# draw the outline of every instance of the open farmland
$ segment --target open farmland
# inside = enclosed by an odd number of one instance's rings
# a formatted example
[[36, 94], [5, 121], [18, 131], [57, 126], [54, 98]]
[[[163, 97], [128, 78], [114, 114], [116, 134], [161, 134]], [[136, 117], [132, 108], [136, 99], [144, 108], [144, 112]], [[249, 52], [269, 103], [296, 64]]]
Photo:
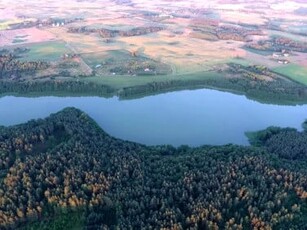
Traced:
[[70, 52], [65, 43], [60, 41], [56, 41], [54, 42], [38, 43], [34, 43], [30, 45], [24, 46], [28, 48], [29, 48], [29, 52], [23, 55], [22, 55], [21, 59], [24, 60], [31, 60], [35, 61], [38, 60], [51, 61], [55, 61], [61, 59], [64, 55], [65, 54]]
[[[16, 59], [25, 62], [46, 62], [51, 68], [37, 70], [30, 75], [16, 77], [27, 81], [41, 79], [66, 80], [92, 82], [118, 89], [125, 76], [129, 86], [140, 85], [138, 78], [146, 77], [146, 83], [155, 82], [161, 78], [167, 81], [188, 81], [192, 79], [196, 82], [207, 79], [206, 75], [220, 75], [229, 78], [229, 72], [225, 66], [230, 63], [236, 63], [242, 66], [259, 66], [271, 69], [298, 83], [305, 83], [305, 73], [307, 49], [307, 41], [305, 33], [307, 26], [307, 19], [301, 12], [307, 5], [303, 2], [263, 0], [256, 3], [251, 1], [218, 1], [202, 2], [194, 0], [190, 1], [162, 1], [146, 2], [139, 0], [119, 1], [104, 1], [100, 0], [86, 1], [67, 0], [64, 5], [58, 1], [43, 2], [19, 0], [18, 3], [4, 0], [0, 4], [0, 14], [5, 16], [0, 22], [0, 49], [11, 51], [20, 48], [28, 51], [17, 54]], [[250, 81], [242, 76], [235, 74], [235, 78]], [[15, 75], [7, 78], [16, 80]], [[268, 78], [255, 77], [264, 80]], [[300, 71], [293, 70], [293, 66]]]
[[16, 45], [16, 39], [20, 39], [22, 41], [18, 42], [23, 44], [32, 43], [38, 43], [42, 42], [55, 40], [55, 36], [47, 31], [41, 30], [37, 28], [28, 28], [26, 29], [6, 30], [4, 30], [0, 31], [0, 35], [1, 39], [0, 42], [0, 46], [8, 47], [8, 46], [12, 45]]
[[307, 67], [305, 67], [293, 64], [291, 64], [289, 65], [275, 68], [274, 71], [278, 73], [286, 76], [289, 77], [289, 78], [304, 84], [307, 85]]

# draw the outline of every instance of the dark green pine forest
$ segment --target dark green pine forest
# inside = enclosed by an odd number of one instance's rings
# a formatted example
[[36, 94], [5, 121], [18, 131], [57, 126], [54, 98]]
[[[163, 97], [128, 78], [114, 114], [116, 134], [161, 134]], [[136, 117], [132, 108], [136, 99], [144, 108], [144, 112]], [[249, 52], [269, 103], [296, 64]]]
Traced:
[[114, 138], [105, 133], [94, 121], [83, 112], [73, 108], [68, 108], [45, 119], [33, 120], [25, 124], [8, 127], [0, 127], [0, 229], [179, 229], [307, 229], [307, 122], [304, 123], [305, 131], [300, 132], [293, 129], [272, 127], [256, 133], [249, 133], [251, 146], [245, 147], [236, 145], [191, 147], [155, 146], [151, 147]]

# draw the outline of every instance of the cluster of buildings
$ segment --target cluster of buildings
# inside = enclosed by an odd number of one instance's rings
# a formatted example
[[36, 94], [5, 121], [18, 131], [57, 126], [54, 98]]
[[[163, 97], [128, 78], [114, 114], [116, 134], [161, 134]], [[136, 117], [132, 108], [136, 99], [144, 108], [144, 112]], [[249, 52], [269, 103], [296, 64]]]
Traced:
[[55, 22], [57, 23], [52, 23], [52, 27], [58, 27], [66, 25], [65, 24], [65, 22]]
[[286, 58], [290, 56], [290, 53], [288, 51], [284, 50], [281, 50], [283, 51], [276, 53], [278, 52], [274, 52], [272, 55], [273, 58], [276, 59], [279, 64], [288, 64], [291, 62], [288, 60], [284, 58]]

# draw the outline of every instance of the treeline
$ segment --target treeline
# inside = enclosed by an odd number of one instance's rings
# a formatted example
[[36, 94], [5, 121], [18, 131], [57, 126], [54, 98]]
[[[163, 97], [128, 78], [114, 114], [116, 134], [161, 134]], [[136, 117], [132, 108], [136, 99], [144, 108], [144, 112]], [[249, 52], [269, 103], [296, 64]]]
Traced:
[[14, 55], [10, 54], [1, 54], [0, 57], [0, 79], [2, 80], [8, 78], [18, 78], [25, 75], [26, 74], [34, 74], [36, 71], [45, 69], [49, 67], [49, 63], [42, 61], [19, 61]]
[[158, 32], [164, 29], [163, 27], [157, 26], [137, 27], [126, 31], [124, 30], [115, 30], [100, 28], [102, 29], [89, 28], [85, 26], [81, 26], [83, 27], [70, 27], [67, 32], [74, 33], [97, 33], [103, 38], [111, 38], [119, 36], [123, 37], [138, 36], [156, 32]]
[[[79, 221], [85, 229], [295, 229], [305, 229], [307, 222], [307, 172], [296, 168], [286, 168], [280, 163], [278, 155], [274, 157], [266, 148], [242, 147], [233, 145], [219, 146], [204, 146], [199, 148], [163, 146], [149, 147], [113, 138], [106, 134], [87, 115], [76, 109], [68, 108], [43, 120], [32, 121], [26, 124], [0, 129], [1, 162], [0, 195], [0, 227], [6, 229], [31, 228], [35, 222], [45, 223], [70, 213], [78, 213]], [[10, 155], [14, 156], [8, 165], [3, 163]], [[292, 158], [287, 163], [295, 162]], [[61, 228], [60, 222], [56, 225]]]
[[225, 25], [219, 26], [219, 20], [211, 19], [195, 19], [191, 21], [191, 26], [195, 32], [201, 32], [199, 33], [205, 36], [199, 36], [199, 38], [216, 41], [219, 40], [227, 40], [244, 41], [246, 42], [251, 40], [250, 37], [254, 35], [262, 35], [263, 33], [260, 29], [256, 28], [251, 28], [247, 29], [246, 27], [242, 26], [231, 26]]
[[123, 88], [119, 93], [119, 98], [130, 98], [170, 91], [174, 90], [183, 89], [208, 88], [214, 88], [236, 92], [243, 94], [252, 99], [271, 103], [288, 104], [293, 104], [305, 102], [307, 101], [307, 88], [299, 83], [287, 81], [279, 78], [274, 81], [267, 81], [259, 80], [256, 78], [239, 78], [241, 77], [233, 78], [207, 78], [205, 76], [203, 80], [172, 80], [160, 82], [154, 82], [143, 85]]
[[307, 52], [307, 44], [306, 42], [302, 42], [294, 40], [289, 38], [283, 37], [275, 37], [277, 38], [273, 38], [273, 42], [277, 45], [275, 46], [283, 47], [285, 49], [289, 49], [289, 48], [294, 51], [301, 52]]
[[245, 66], [238, 64], [233, 63], [229, 63], [228, 66], [228, 68], [226, 72], [228, 72], [234, 75], [239, 75], [243, 77], [248, 79], [259, 80], [265, 80], [265, 78], [272, 80], [276, 80], [276, 79], [281, 77], [277, 75], [277, 74], [273, 72], [268, 68], [264, 66], [260, 65], [253, 65]]
[[50, 93], [59, 94], [76, 94], [97, 95], [106, 96], [113, 95], [115, 91], [111, 87], [104, 85], [99, 85], [94, 83], [74, 80], [73, 81], [48, 80], [50, 81], [28, 81], [20, 82], [0, 81], [0, 94], [8, 94], [12, 93], [21, 94], [46, 94]]
[[289, 38], [283, 37], [274, 37], [274, 38], [267, 40], [260, 40], [256, 43], [251, 43], [253, 44], [246, 45], [247, 48], [259, 50], [263, 50], [275, 52], [280, 52], [283, 50], [299, 52], [303, 52], [306, 53], [307, 51], [307, 43], [305, 42], [297, 41]]
[[255, 35], [261, 35], [264, 33], [260, 30], [252, 29], [247, 29], [243, 27], [225, 26], [221, 26], [215, 29], [215, 35], [219, 38], [217, 39], [226, 40], [244, 41], [248, 41], [250, 38], [248, 37]]

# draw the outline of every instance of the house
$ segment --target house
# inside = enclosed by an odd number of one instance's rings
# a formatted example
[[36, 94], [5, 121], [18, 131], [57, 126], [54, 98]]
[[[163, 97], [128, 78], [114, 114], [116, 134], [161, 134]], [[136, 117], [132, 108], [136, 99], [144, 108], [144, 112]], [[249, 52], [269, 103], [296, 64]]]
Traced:
[[273, 53], [273, 55], [272, 56], [276, 58], [279, 57], [281, 57], [281, 55], [277, 53]]
[[278, 60], [278, 63], [281, 64], [288, 64], [291, 63], [287, 60]]

